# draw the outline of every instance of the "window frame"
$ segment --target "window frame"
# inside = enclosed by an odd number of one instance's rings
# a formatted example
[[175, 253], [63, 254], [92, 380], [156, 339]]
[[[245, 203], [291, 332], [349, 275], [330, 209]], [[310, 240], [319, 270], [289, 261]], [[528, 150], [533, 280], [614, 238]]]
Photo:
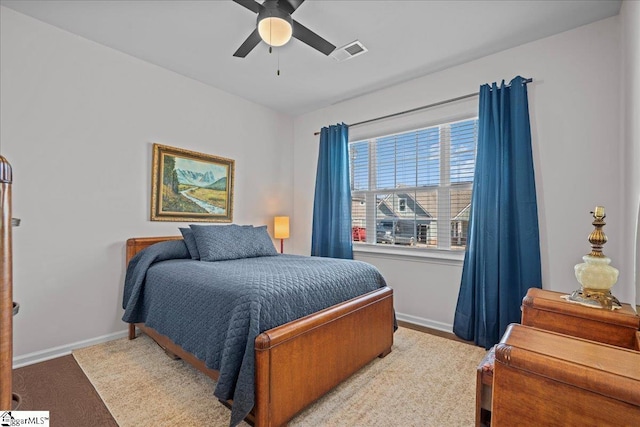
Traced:
[[[452, 260], [461, 261], [464, 257], [466, 246], [457, 249], [451, 247], [453, 229], [455, 225], [451, 207], [451, 197], [452, 191], [461, 190], [471, 191], [473, 187], [473, 180], [466, 182], [451, 182], [451, 126], [456, 123], [474, 120], [475, 143], [473, 160], [475, 165], [477, 154], [478, 120], [477, 111], [426, 126], [414, 126], [410, 129], [401, 129], [395, 132], [386, 134], [354, 139], [349, 144], [350, 151], [352, 144], [366, 142], [368, 147], [368, 186], [366, 190], [354, 190], [354, 175], [353, 166], [350, 161], [350, 170], [352, 186], [352, 196], [365, 201], [365, 229], [375, 230], [367, 233], [365, 242], [353, 240], [353, 249], [357, 252], [392, 254], [403, 257], [410, 256], [422, 258], [430, 258], [438, 260]], [[440, 179], [438, 185], [431, 185], [395, 188], [376, 188], [376, 142], [381, 139], [405, 134], [415, 133], [435, 127], [439, 127], [439, 163]], [[410, 193], [416, 194], [417, 191], [432, 191], [436, 192], [438, 213], [436, 221], [443, 222], [449, 225], [437, 227], [437, 245], [433, 247], [405, 247], [394, 244], [388, 245], [377, 242], [377, 224], [380, 219], [376, 217], [377, 205], [377, 196], [381, 194], [393, 195], [395, 202], [400, 209], [400, 193]], [[395, 157], [393, 161], [397, 164], [399, 158]], [[415, 224], [417, 234], [419, 224]], [[367, 224], [376, 224], [371, 227]]]

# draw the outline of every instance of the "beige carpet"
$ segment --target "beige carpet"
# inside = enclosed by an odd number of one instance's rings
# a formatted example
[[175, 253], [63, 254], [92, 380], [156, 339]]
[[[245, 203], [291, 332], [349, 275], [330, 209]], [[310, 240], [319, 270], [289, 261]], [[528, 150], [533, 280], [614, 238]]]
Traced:
[[[393, 352], [384, 359], [376, 359], [292, 420], [289, 426], [470, 426], [474, 425], [475, 385], [475, 368], [486, 352], [481, 348], [401, 327], [395, 334]], [[213, 398], [214, 382], [182, 361], [173, 361], [145, 335], [131, 341], [125, 338], [74, 351], [73, 355], [88, 377], [121, 427], [160, 426], [228, 426], [230, 411]]]

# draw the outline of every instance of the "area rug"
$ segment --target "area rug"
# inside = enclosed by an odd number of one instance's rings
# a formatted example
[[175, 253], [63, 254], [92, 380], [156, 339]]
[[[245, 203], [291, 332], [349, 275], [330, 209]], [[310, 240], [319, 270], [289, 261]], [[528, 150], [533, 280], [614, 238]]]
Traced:
[[[485, 353], [484, 349], [452, 340], [400, 327], [395, 334], [392, 353], [382, 359], [376, 359], [290, 421], [289, 426], [439, 426], [473, 426], [475, 418], [475, 369]], [[131, 341], [125, 338], [74, 351], [73, 355], [121, 427], [160, 426], [228, 426], [230, 411], [213, 397], [215, 382], [180, 360], [172, 360], [150, 339], [143, 335]]]

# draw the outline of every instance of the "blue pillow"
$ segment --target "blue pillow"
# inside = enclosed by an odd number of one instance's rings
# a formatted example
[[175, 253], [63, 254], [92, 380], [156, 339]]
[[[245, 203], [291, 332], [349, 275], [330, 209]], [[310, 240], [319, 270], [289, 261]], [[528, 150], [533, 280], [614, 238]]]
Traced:
[[186, 245], [190, 255], [192, 259], [196, 260], [200, 260], [200, 255], [197, 246], [196, 241], [191, 228], [179, 228], [179, 229], [183, 236]]
[[217, 261], [257, 257], [278, 255], [272, 241], [267, 232], [267, 226], [256, 227], [248, 226], [241, 226], [233, 224], [225, 226], [207, 226], [194, 224], [190, 226], [196, 241], [201, 261]]

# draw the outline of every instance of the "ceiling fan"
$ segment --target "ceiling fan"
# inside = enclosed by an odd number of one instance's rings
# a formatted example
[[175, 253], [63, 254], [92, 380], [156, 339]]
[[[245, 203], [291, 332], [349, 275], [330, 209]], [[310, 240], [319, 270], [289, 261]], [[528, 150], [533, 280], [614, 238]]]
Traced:
[[261, 40], [271, 46], [281, 46], [286, 44], [292, 36], [328, 56], [334, 50], [335, 46], [298, 22], [292, 19], [291, 15], [305, 0], [266, 0], [261, 4], [253, 0], [232, 0], [257, 14], [257, 27], [236, 51], [233, 56], [244, 58]]

